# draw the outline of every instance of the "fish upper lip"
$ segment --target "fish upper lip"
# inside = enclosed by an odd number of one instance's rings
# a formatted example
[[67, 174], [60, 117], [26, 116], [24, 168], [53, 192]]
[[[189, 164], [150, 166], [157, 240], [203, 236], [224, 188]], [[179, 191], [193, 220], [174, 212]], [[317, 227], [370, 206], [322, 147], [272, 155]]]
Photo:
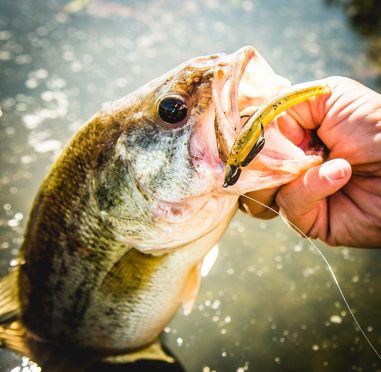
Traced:
[[240, 83], [247, 67], [249, 63], [255, 56], [257, 51], [252, 47], [248, 46], [240, 49], [235, 53], [222, 57], [220, 62], [216, 68], [214, 73], [213, 86], [213, 93], [215, 104], [215, 132], [219, 156], [225, 164], [229, 153], [238, 132], [241, 128], [239, 107], [238, 106], [238, 95]]

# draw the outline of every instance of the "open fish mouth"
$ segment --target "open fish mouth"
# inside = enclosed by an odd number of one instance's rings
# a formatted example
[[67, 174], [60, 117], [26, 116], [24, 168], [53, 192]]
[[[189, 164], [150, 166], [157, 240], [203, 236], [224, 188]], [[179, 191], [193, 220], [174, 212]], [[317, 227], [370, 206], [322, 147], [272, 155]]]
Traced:
[[219, 156], [222, 161], [226, 163], [230, 150], [241, 128], [241, 116], [240, 111], [242, 108], [239, 104], [239, 88], [247, 67], [256, 55], [255, 49], [249, 46], [239, 49], [236, 53], [222, 57], [220, 62], [215, 69], [212, 90], [213, 97], [215, 105], [215, 119], [214, 126]]
[[221, 160], [226, 164], [232, 146], [248, 117], [252, 115], [262, 104], [285, 88], [291, 86], [290, 80], [276, 74], [268, 63], [257, 51], [253, 46], [247, 46], [230, 55], [221, 56], [215, 66], [212, 87], [212, 92], [215, 109], [215, 117], [214, 128], [217, 141], [218, 154]]
[[[240, 176], [242, 167], [250, 168], [250, 178], [253, 179], [253, 171], [267, 171], [267, 175], [271, 176], [278, 175], [280, 171], [282, 176], [297, 174], [321, 162], [322, 149], [309, 148], [311, 144], [308, 140], [307, 149], [303, 149], [289, 140], [279, 129], [276, 122], [272, 123], [275, 118], [289, 108], [312, 97], [323, 94], [328, 94], [330, 89], [324, 81], [314, 81], [293, 85], [286, 79], [276, 74], [260, 54], [252, 47], [248, 46], [240, 49], [235, 53], [220, 58], [214, 69], [212, 89], [215, 111], [214, 127], [219, 158], [225, 165], [224, 187], [233, 186]], [[254, 167], [247, 167], [258, 154], [260, 159]], [[266, 136], [263, 131], [267, 125]]]

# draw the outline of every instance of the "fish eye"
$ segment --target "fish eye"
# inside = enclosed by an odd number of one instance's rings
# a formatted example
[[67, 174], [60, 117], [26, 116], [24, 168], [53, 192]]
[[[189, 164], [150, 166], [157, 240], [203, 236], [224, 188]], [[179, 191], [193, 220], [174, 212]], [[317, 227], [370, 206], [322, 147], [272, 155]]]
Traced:
[[165, 123], [172, 124], [176, 124], [182, 122], [186, 117], [188, 112], [188, 108], [184, 98], [180, 96], [175, 95], [173, 96], [167, 96], [162, 99], [161, 100], [158, 105], [158, 113], [160, 117]]

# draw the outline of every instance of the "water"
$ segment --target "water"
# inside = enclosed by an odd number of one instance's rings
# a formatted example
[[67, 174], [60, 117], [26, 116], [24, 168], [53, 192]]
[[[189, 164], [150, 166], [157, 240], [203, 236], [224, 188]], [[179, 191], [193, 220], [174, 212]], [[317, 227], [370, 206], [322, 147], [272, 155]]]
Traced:
[[[353, 16], [349, 19], [342, 5], [350, 1], [332, 1], [337, 7], [320, 0], [291, 0], [242, 1], [238, 0], [168, 1], [120, 1], [110, 2], [90, 1], [88, 7], [74, 14], [61, 12], [66, 1], [2, 0], [0, 6], [0, 124], [1, 128], [0, 143], [0, 270], [4, 273], [9, 265], [13, 265], [35, 192], [51, 163], [67, 140], [89, 117], [103, 106], [191, 57], [222, 51], [231, 52], [244, 45], [253, 44], [277, 71], [297, 83], [337, 74], [352, 77], [375, 89], [381, 90], [380, 37], [379, 28], [370, 26], [371, 32]], [[220, 255], [213, 269], [204, 280], [193, 312], [188, 316], [178, 314], [165, 330], [164, 342], [186, 371], [370, 371], [381, 370], [380, 362], [356, 329], [324, 264], [307, 242], [298, 237], [278, 220], [263, 222], [238, 214], [220, 244]], [[381, 304], [379, 294], [381, 283], [381, 251], [344, 248], [328, 248], [321, 245], [339, 280], [359, 321], [377, 349], [381, 350]], [[1, 352], [0, 365], [10, 371], [10, 359], [19, 367], [18, 358]]]

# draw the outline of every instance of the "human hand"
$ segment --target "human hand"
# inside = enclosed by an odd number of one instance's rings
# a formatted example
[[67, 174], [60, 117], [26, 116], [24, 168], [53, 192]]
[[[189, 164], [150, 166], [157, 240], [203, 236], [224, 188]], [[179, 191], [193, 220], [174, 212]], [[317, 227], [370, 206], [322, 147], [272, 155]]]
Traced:
[[[329, 95], [320, 96], [289, 109], [286, 114], [278, 119], [278, 124], [283, 133], [295, 144], [301, 144], [305, 137], [305, 130], [314, 130], [329, 151], [327, 161], [321, 165], [310, 169], [304, 174], [292, 182], [279, 188], [256, 191], [247, 195], [279, 211], [285, 220], [289, 221], [309, 237], [319, 239], [330, 245], [344, 245], [358, 247], [381, 247], [381, 95], [353, 80], [342, 77], [331, 77], [326, 79], [333, 92]], [[276, 214], [244, 197], [240, 197], [241, 209], [257, 218], [272, 218]]]

